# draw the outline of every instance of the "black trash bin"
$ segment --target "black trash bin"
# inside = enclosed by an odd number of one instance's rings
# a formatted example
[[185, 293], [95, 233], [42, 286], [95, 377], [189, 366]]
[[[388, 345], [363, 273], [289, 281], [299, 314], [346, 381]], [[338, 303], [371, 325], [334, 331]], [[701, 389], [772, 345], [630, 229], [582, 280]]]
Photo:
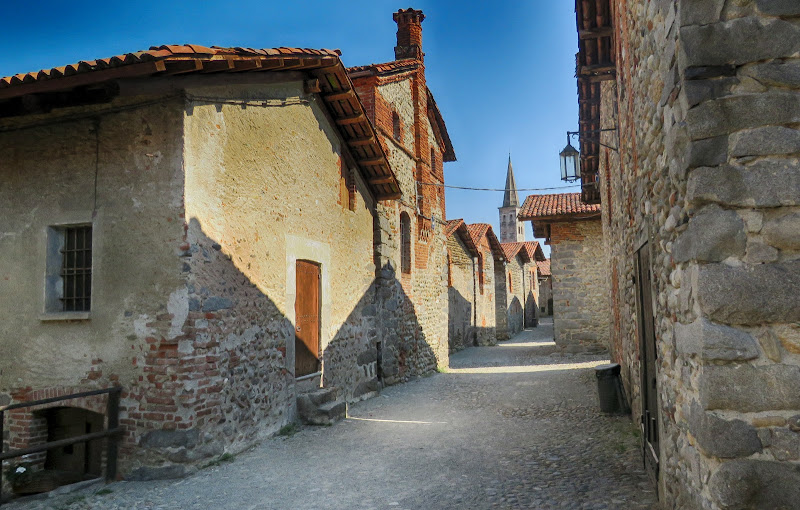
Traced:
[[598, 392], [601, 411], [605, 413], [621, 413], [621, 407], [619, 391], [620, 377], [620, 365], [615, 363], [610, 364], [606, 364], [595, 367], [595, 373], [598, 385]]

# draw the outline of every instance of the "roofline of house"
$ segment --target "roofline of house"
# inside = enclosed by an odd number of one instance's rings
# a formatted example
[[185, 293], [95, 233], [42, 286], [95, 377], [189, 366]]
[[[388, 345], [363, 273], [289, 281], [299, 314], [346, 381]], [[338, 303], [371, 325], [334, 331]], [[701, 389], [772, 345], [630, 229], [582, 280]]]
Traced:
[[309, 79], [303, 81], [306, 93], [319, 94], [332, 118], [334, 126], [340, 133], [370, 190], [378, 200], [391, 200], [400, 198], [401, 190], [375, 129], [370, 121], [340, 58], [338, 50], [323, 50], [288, 48], [256, 49], [248, 48], [210, 48], [194, 45], [152, 47], [150, 50], [90, 61], [0, 79], [0, 118], [47, 113], [56, 108], [94, 104], [109, 103], [117, 96], [119, 87], [109, 86], [121, 79], [216, 73], [246, 73], [300, 71], [307, 72]]

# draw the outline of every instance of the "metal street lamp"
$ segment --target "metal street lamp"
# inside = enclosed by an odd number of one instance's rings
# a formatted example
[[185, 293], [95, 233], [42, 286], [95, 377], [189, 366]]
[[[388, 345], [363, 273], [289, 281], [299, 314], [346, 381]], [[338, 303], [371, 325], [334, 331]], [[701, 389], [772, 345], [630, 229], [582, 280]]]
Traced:
[[568, 182], [572, 182], [580, 178], [579, 164], [579, 158], [580, 154], [578, 150], [570, 144], [570, 133], [567, 133], [567, 140], [568, 142], [566, 146], [560, 153], [561, 177], [562, 180]]

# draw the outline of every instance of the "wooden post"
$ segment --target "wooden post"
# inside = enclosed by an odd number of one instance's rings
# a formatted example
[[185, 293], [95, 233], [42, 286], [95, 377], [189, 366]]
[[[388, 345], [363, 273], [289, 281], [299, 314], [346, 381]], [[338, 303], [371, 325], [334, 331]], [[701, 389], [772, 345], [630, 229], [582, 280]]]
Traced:
[[[117, 463], [119, 444], [119, 438], [120, 434], [110, 434], [107, 439], [107, 454], [106, 481], [109, 482], [115, 481], [117, 476]], [[107, 409], [108, 426], [107, 427], [109, 431], [117, 429], [119, 425], [119, 407], [121, 388], [116, 388], [108, 394]]]

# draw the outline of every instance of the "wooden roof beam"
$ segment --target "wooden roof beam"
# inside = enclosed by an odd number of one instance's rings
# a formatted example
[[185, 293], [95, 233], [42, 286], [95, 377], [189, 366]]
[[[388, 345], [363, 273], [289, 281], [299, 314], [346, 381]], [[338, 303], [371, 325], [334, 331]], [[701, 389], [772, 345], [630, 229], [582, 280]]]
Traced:
[[387, 160], [385, 158], [381, 156], [381, 157], [370, 158], [359, 160], [358, 163], [364, 165], [368, 165], [368, 166], [384, 164]]
[[360, 113], [354, 116], [344, 117], [336, 119], [336, 123], [339, 125], [347, 125], [364, 122], [368, 119], [362, 114]]
[[609, 37], [613, 35], [613, 27], [609, 26], [604, 26], [600, 27], [594, 28], [587, 30], [579, 30], [579, 39], [584, 40], [601, 38], [605, 37]]
[[328, 94], [322, 97], [327, 101], [333, 101], [342, 100], [350, 98], [352, 91], [348, 90], [347, 91]]
[[197, 59], [188, 59], [190, 60], [165, 61], [166, 67], [165, 75], [175, 75], [203, 70], [203, 62]]
[[228, 71], [234, 69], [234, 65], [232, 59], [220, 59], [216, 60], [201, 61], [203, 66], [202, 73], [208, 73]]
[[369, 145], [376, 142], [375, 138], [372, 136], [367, 136], [369, 137], [350, 139], [352, 140], [347, 140], [347, 143], [352, 146], [362, 146]]
[[393, 183], [395, 180], [393, 176], [389, 175], [388, 176], [384, 176], [374, 177], [370, 179], [369, 180], [369, 184], [372, 185], [377, 185]]

